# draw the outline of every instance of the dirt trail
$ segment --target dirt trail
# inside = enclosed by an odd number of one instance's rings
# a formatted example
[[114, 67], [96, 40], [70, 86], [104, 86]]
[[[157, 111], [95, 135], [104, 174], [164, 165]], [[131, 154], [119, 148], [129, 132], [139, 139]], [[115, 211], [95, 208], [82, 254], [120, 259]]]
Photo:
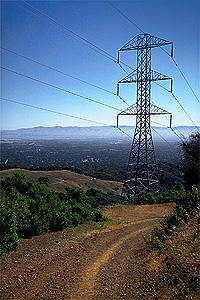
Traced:
[[108, 216], [110, 221], [102, 227], [99, 226], [95, 228], [90, 225], [86, 225], [75, 228], [22, 241], [16, 252], [12, 252], [2, 264], [2, 278], [1, 299], [46, 300], [54, 299], [59, 300], [86, 300], [107, 299], [105, 300], [129, 299], [146, 299], [142, 287], [142, 281], [145, 279], [139, 262], [144, 244], [143, 236], [148, 234], [151, 230], [172, 208], [170, 205], [155, 205], [153, 206], [136, 206], [116, 207], [104, 210], [104, 214]]

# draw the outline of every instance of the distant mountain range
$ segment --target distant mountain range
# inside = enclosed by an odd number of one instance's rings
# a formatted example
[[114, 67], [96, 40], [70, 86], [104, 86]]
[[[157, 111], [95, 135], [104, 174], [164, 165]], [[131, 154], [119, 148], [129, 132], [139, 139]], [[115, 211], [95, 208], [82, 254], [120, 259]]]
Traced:
[[[28, 139], [32, 140], [37, 139], [79, 139], [83, 140], [84, 139], [88, 140], [95, 139], [129, 139], [128, 134], [131, 138], [133, 135], [134, 127], [130, 126], [121, 126], [120, 128], [122, 131], [113, 126], [102, 126], [80, 127], [73, 126], [63, 127], [59, 126], [51, 127], [46, 127], [38, 126], [40, 127], [28, 128], [23, 128], [15, 130], [4, 130], [0, 131], [1, 140], [15, 140]], [[171, 140], [179, 140], [178, 136], [185, 135], [183, 136], [188, 137], [192, 132], [196, 132], [196, 128], [193, 126], [179, 126], [173, 129], [177, 134], [177, 135], [170, 129], [163, 127], [152, 127], [152, 134], [154, 139], [161, 139], [161, 135], [164, 139]], [[121, 132], [124, 131], [125, 133]]]

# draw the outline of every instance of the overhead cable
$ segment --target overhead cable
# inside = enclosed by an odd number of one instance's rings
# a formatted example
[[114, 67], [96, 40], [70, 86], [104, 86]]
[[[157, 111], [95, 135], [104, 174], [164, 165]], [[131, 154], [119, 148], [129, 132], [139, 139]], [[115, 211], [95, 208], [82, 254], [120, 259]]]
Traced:
[[62, 91], [73, 95], [84, 99], [90, 101], [107, 107], [115, 110], [120, 111], [119, 109], [109, 105], [87, 97], [81, 95], [73, 92], [56, 86], [45, 82], [40, 80], [23, 74], [15, 71], [13, 70], [8, 69], [4, 67], [1, 67], [2, 69], [13, 73], [24, 77], [29, 79], [51, 87]]
[[184, 141], [182, 140], [186, 141], [186, 138], [180, 130], [175, 126], [174, 125], [173, 123], [172, 126], [170, 129], [174, 132], [174, 129], [179, 132], [180, 136], [182, 136], [182, 138], [179, 137], [177, 133], [175, 133], [182, 141]]
[[106, 125], [109, 126], [109, 125], [104, 123], [88, 119], [80, 117], [79, 117], [72, 115], [60, 112], [37, 106], [25, 103], [14, 100], [13, 100], [6, 98], [1, 97], [2, 100], [18, 104], [29, 107], [34, 108], [45, 111], [61, 115], [77, 119], [86, 121], [102, 125]]
[[18, 56], [28, 60], [32, 62], [36, 63], [42, 66], [54, 71], [66, 76], [70, 77], [71, 78], [79, 81], [94, 87], [107, 92], [115, 96], [117, 95], [115, 93], [103, 88], [93, 84], [81, 79], [66, 73], [62, 71], [56, 69], [47, 65], [32, 59], [20, 54], [10, 50], [3, 47], [1, 47], [2, 49]]
[[193, 89], [188, 81], [182, 71], [173, 57], [172, 58], [172, 59], [174, 63], [178, 69], [186, 83], [190, 89], [194, 96], [200, 105], [200, 102]]
[[[110, 59], [116, 63], [117, 62], [115, 58], [111, 55], [102, 49], [98, 47], [92, 43], [83, 38], [71, 31], [67, 28], [53, 19], [49, 17], [43, 13], [33, 7], [29, 4], [21, 0], [19, 0], [23, 3], [27, 5], [33, 9], [37, 11], [48, 18], [49, 19], [67, 30], [72, 33], [79, 37], [83, 40], [87, 41], [90, 45], [92, 45], [96, 48], [102, 51], [104, 53], [101, 53], [95, 49], [86, 44], [84, 45], [86, 45], [92, 49], [105, 56]], [[30, 13], [45, 22], [61, 31], [66, 34], [73, 38], [71, 35], [67, 34], [67, 33], [56, 26], [33, 13], [23, 7], [11, 0], [8, 0], [11, 2], [20, 7], [26, 11]], [[180, 104], [182, 108], [187, 115], [195, 126], [198, 130], [198, 128], [189, 115], [186, 111], [181, 104]], [[181, 72], [182, 72], [175, 61], [176, 60], [173, 60], [175, 64], [176, 64], [180, 71]], [[176, 101], [180, 103], [176, 97], [172, 94]], [[123, 64], [132, 69], [131, 67], [124, 63]], [[82, 42], [81, 41], [75, 38], [76, 40], [80, 42]], [[109, 57], [105, 55], [105, 52], [108, 56], [109, 54]], [[161, 87], [165, 89], [165, 88], [160, 85]], [[139, 30], [142, 30], [139, 28], [138, 26]], [[190, 89], [192, 89], [191, 87], [190, 85]], [[126, 72], [125, 69], [124, 71]], [[197, 99], [199, 102], [198, 98]], [[185, 79], [186, 81], [186, 78]]]
[[104, 123], [92, 120], [89, 119], [76, 116], [64, 113], [49, 109], [33, 105], [26, 103], [21, 102], [19, 101], [13, 100], [6, 98], [2, 97], [0, 98], [4, 101], [10, 102], [21, 105], [28, 107], [29, 107], [41, 110], [48, 112], [57, 114], [77, 119], [82, 120], [93, 123], [101, 125], [103, 125], [115, 128], [115, 129], [119, 129], [119, 131], [130, 138], [132, 138], [129, 135], [120, 128], [118, 128], [114, 125], [111, 125]]
[[[53, 22], [54, 22], [71, 33], [76, 36], [80, 39], [86, 42], [93, 47], [95, 47], [91, 49], [95, 50], [94, 48], [98, 49], [99, 50], [104, 53], [104, 57], [106, 55], [107, 58], [109, 58], [116, 63], [117, 62], [114, 56], [113, 56], [104, 50], [92, 43], [86, 39], [77, 34], [69, 29], [65, 26], [55, 20], [42, 12], [35, 8], [29, 4], [22, 0], [19, 0], [23, 3], [33, 9], [47, 18]], [[166, 50], [161, 47], [160, 47], [167, 55], [171, 57], [174, 63], [178, 69], [188, 86], [192, 92], [194, 96], [200, 105], [200, 102], [194, 91], [183, 73], [175, 60], [170, 54], [168, 54]], [[125, 15], [110, 2], [107, 0], [106, 0], [109, 4], [121, 14], [131, 23], [142, 32], [145, 33], [144, 31], [133, 22]], [[41, 20], [46, 21], [29, 11], [24, 8], [11, 0], [8, 0], [11, 2], [17, 5], [23, 9], [41, 19]], [[132, 67], [131, 67], [126, 64], [122, 62], [121, 63], [132, 69]], [[121, 65], [119, 66], [126, 72], [122, 67]], [[52, 24], [48, 22], [47, 23], [53, 26]], [[54, 26], [55, 28], [59, 29], [59, 28]], [[103, 54], [101, 53], [97, 51], [98, 53]], [[69, 36], [73, 38], [71, 35]]]
[[93, 47], [96, 48], [101, 51], [106, 55], [111, 57], [111, 58], [115, 60], [115, 57], [114, 57], [107, 52], [105, 51], [101, 48], [97, 46], [81, 36], [77, 34], [71, 30], [54, 19], [45, 14], [39, 10], [32, 6], [28, 3], [22, 0], [19, 0], [23, 3], [32, 9], [36, 11], [42, 15], [58, 25], [66, 30], [77, 37], [85, 42], [86, 42]]
[[[171, 127], [167, 127], [171, 129], [173, 133], [177, 135], [179, 138], [179, 139], [183, 141], [183, 140], [187, 140], [186, 139], [182, 132], [172, 123], [172, 126]], [[179, 132], [180, 136], [178, 136], [178, 134], [174, 132], [174, 129]], [[169, 122], [169, 118], [165, 115], [164, 116]], [[172, 129], [173, 126], [173, 131]]]
[[[11, 0], [8, 0], [11, 2], [37, 18], [45, 22], [51, 26], [55, 28], [72, 38], [81, 43], [100, 54], [109, 59], [115, 63], [117, 63], [117, 61], [115, 57], [99, 47], [92, 43], [86, 39], [77, 34], [58, 22], [40, 11], [29, 4], [21, 0], [20, 1], [33, 9], [47, 18], [53, 22], [57, 24], [68, 31], [72, 34], [73, 34], [77, 37], [75, 37], [69, 34], [53, 24], [35, 14], [17, 3]], [[121, 65], [122, 64], [129, 68], [133, 70], [133, 68], [121, 61]], [[87, 45], [86, 43], [87, 41]]]
[[132, 140], [132, 137], [129, 135], [119, 127], [117, 127], [119, 130], [120, 131]]
[[20, 54], [3, 47], [0, 48], [2, 49], [18, 56], [28, 60], [32, 62], [36, 63], [51, 70], [52, 70], [61, 74], [69, 77], [78, 81], [82, 82], [91, 86], [99, 89], [109, 93], [113, 95], [118, 97], [120, 100], [128, 105], [129, 105], [123, 98], [115, 93], [103, 88], [93, 84], [81, 79], [66, 73], [62, 71], [56, 69], [47, 65], [32, 59]]
[[197, 126], [186, 110], [175, 95], [174, 93], [161, 85], [155, 82], [154, 83], [156, 84], [167, 91], [168, 92], [172, 95], [172, 96], [177, 102], [181, 108], [188, 117], [193, 124], [197, 129], [198, 130], [199, 130], [198, 126]]
[[57, 29], [63, 33], [67, 35], [72, 38], [88, 47], [93, 50], [105, 57], [111, 60], [116, 63], [117, 63], [116, 59], [111, 58], [111, 57], [110, 53], [109, 56], [108, 56], [103, 53], [92, 47], [88, 44], [85, 43], [79, 39], [71, 35], [65, 31], [51, 23], [44, 19], [32, 12], [15, 2], [11, 0], [8, 0], [17, 6], [21, 8], [27, 12], [31, 14], [37, 18], [48, 24], [53, 27]]
[[109, 1], [107, 0], [105, 1], [108, 3], [117, 11], [131, 23], [139, 30], [143, 33], [145, 33], [143, 30], [132, 21], [124, 14], [116, 7]]
[[179, 105], [188, 117], [196, 128], [197, 128], [198, 131], [199, 129], [190, 116], [184, 108], [180, 102], [177, 98], [173, 93], [171, 93], [173, 97], [178, 103]]
[[[173, 57], [173, 54], [170, 54], [164, 49], [160, 46], [160, 49], [166, 53], [170, 58], [171, 56], [171, 58], [175, 65], [178, 69], [184, 80], [190, 89], [192, 93], [200, 105], [200, 101], [197, 96], [187, 79], [182, 71], [176, 61]], [[105, 1], [108, 3], [117, 11], [124, 17], [133, 25], [139, 30], [143, 33], [146, 33], [138, 26], [124, 14], [116, 7], [109, 1], [107, 0]]]
[[157, 131], [157, 129], [156, 131], [154, 127], [151, 128], [165, 141], [171, 148], [171, 144]]

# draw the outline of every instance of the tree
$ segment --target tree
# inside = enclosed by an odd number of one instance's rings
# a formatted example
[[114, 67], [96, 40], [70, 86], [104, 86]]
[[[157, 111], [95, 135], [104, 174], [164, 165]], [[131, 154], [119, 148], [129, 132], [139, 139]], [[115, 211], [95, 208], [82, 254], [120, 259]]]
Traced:
[[39, 184], [45, 184], [48, 188], [50, 181], [50, 180], [48, 176], [40, 176], [37, 181], [38, 181]]
[[199, 178], [200, 166], [200, 132], [197, 131], [196, 133], [190, 135], [189, 139], [181, 144], [181, 147], [183, 151], [183, 157], [184, 173], [183, 177], [184, 181], [184, 186], [186, 190], [187, 190], [191, 189], [193, 185], [199, 185], [199, 181], [200, 177]]
[[1, 180], [1, 186], [6, 192], [10, 193], [14, 189], [18, 191], [23, 194], [26, 193], [26, 192], [28, 188], [28, 184], [27, 179], [25, 174], [18, 172], [14, 172], [13, 175], [9, 175], [6, 179]]

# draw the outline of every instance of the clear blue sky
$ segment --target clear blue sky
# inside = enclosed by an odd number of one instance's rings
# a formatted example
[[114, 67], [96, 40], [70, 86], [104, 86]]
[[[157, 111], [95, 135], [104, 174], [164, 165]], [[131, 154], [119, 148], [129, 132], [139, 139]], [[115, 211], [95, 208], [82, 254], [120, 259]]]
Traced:
[[[9, 1], [2, 1], [2, 46], [37, 61], [103, 88], [115, 93], [117, 82], [126, 76], [125, 72], [115, 63], [40, 20]], [[174, 42], [174, 57], [196, 94], [200, 99], [199, 80], [199, 26], [200, 6], [199, 1], [161, 1], [111, 1], [115, 6], [144, 31], [158, 37]], [[28, 1], [28, 3], [115, 57], [117, 57], [117, 51], [132, 38], [142, 33], [105, 1]], [[12, 73], [2, 70], [2, 97], [16, 101], [108, 124], [115, 125], [117, 111], [85, 100]], [[59, 87], [123, 110], [128, 106], [113, 95], [60, 74], [10, 53], [2, 49], [2, 66]], [[92, 126], [96, 124], [8, 102], [2, 101], [1, 110], [2, 120], [2, 129], [14, 129], [41, 126]], [[152, 49], [152, 69], [174, 78], [174, 93], [196, 124], [200, 126], [200, 105], [195, 98], [172, 61], [160, 48]], [[176, 101], [168, 92], [152, 83], [152, 101], [157, 105], [172, 113], [174, 125], [193, 125]], [[135, 84], [121, 86], [121, 96], [130, 104], [134, 104], [136, 97], [136, 88]], [[136, 69], [136, 55], [135, 51], [121, 53], [121, 59], [132, 67]], [[134, 118], [123, 117], [121, 124], [134, 124]], [[153, 117], [152, 120], [168, 125], [167, 120], [163, 117]], [[20, 1], [15, 2], [40, 16]], [[167, 81], [162, 83], [166, 88], [170, 88], [170, 83]], [[170, 51], [170, 47], [165, 47], [165, 51]], [[127, 72], [132, 72], [127, 67]]]

